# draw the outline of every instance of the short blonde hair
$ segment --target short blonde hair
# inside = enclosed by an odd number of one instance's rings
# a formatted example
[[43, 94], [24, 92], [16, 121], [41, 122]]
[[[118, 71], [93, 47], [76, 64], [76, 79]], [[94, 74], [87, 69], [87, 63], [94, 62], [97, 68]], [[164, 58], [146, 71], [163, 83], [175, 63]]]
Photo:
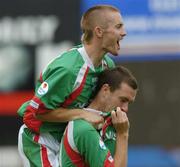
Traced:
[[93, 36], [93, 30], [94, 26], [98, 23], [102, 25], [107, 25], [106, 20], [105, 18], [104, 20], [102, 16], [105, 11], [109, 11], [120, 12], [116, 7], [108, 5], [98, 5], [93, 7], [92, 7], [87, 10], [83, 15], [81, 19], [81, 25], [82, 33], [83, 31], [82, 37], [81, 39], [83, 43], [89, 43]]

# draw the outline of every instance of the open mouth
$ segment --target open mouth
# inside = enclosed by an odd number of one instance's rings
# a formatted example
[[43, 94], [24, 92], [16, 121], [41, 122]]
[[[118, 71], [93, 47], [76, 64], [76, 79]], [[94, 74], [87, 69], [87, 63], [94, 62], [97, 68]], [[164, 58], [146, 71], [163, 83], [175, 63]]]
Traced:
[[117, 40], [117, 45], [119, 49], [120, 47], [120, 40]]

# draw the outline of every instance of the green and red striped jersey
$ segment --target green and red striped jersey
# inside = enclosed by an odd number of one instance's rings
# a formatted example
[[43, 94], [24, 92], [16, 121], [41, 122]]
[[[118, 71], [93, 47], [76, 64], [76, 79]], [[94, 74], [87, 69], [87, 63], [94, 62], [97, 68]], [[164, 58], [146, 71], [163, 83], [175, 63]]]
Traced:
[[65, 123], [57, 123], [43, 122], [38, 120], [35, 115], [45, 113], [58, 108], [58, 107], [75, 108], [82, 108], [87, 105], [92, 93], [96, 83], [97, 79], [97, 75], [101, 72], [106, 68], [110, 68], [114, 67], [114, 63], [106, 54], [104, 57], [100, 66], [95, 68], [86, 52], [85, 48], [82, 45], [81, 47], [75, 48], [63, 53], [51, 61], [43, 71], [40, 76], [39, 80], [38, 80], [36, 85], [34, 97], [29, 101], [23, 104], [18, 111], [18, 115], [23, 116], [23, 120], [27, 127], [37, 133], [42, 132], [49, 132], [55, 137], [60, 140], [63, 134], [65, 128], [67, 124]]
[[[84, 120], [80, 119], [78, 120], [74, 120], [69, 122], [64, 134], [60, 147], [60, 154], [59, 156], [60, 166], [65, 167], [113, 167], [114, 165], [114, 161], [111, 152], [112, 150], [114, 153], [115, 147], [115, 130], [110, 122], [105, 125], [105, 127], [103, 137], [99, 134], [97, 130], [88, 122]], [[108, 140], [111, 144], [110, 146], [109, 143], [105, 144]]]

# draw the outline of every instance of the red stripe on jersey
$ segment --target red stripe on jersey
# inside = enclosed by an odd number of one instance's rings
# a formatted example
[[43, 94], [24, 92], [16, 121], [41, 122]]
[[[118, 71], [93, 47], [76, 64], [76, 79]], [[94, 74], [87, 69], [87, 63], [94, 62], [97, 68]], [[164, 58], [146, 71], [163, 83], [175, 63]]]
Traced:
[[110, 116], [106, 118], [105, 121], [105, 122], [102, 128], [102, 139], [104, 139], [106, 130], [108, 126], [109, 126], [113, 123], [112, 122], [111, 116]]
[[42, 145], [41, 146], [41, 155], [42, 159], [43, 167], [52, 167], [48, 159], [47, 148]]
[[87, 67], [85, 74], [82, 81], [80, 85], [75, 91], [70, 94], [68, 99], [66, 99], [64, 103], [61, 105], [64, 107], [66, 107], [72, 103], [80, 94], [83, 89], [83, 88], [85, 84], [86, 79], [89, 69], [89, 67]]
[[78, 153], [73, 150], [70, 145], [68, 141], [68, 137], [67, 135], [68, 127], [65, 132], [64, 139], [64, 145], [66, 152], [74, 165], [77, 167], [88, 167], [85, 163], [82, 156]]
[[39, 133], [40, 127], [42, 123], [40, 120], [36, 119], [36, 115], [37, 113], [39, 114], [48, 112], [49, 110], [46, 109], [44, 104], [42, 103], [40, 99], [34, 96], [32, 100], [32, 101], [38, 105], [38, 107], [37, 108], [30, 104], [27, 106], [26, 111], [24, 114], [23, 121], [28, 128], [37, 133]]
[[[41, 156], [43, 167], [52, 167], [48, 159], [48, 156], [46, 147], [45, 147], [41, 144], [40, 143], [41, 147], [40, 145], [41, 149], [40, 151], [41, 151], [40, 155], [41, 153]], [[38, 143], [40, 136], [39, 135], [35, 135], [34, 137], [34, 141]]]
[[109, 151], [104, 162], [104, 166], [102, 167], [114, 167], [114, 161], [110, 153], [110, 151]]
[[42, 84], [43, 82], [43, 76], [41, 71], [39, 80]]
[[38, 143], [39, 139], [39, 135], [35, 135], [34, 137], [34, 141]]
[[42, 122], [36, 119], [33, 112], [29, 110], [25, 112], [23, 119], [24, 124], [30, 129], [35, 132], [38, 133], [39, 133], [40, 127], [42, 123]]

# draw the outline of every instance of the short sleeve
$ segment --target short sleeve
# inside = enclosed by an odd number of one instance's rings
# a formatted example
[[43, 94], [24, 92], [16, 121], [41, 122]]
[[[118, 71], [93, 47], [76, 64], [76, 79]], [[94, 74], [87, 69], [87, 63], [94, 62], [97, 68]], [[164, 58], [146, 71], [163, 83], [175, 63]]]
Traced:
[[43, 74], [43, 78], [42, 82], [37, 84], [35, 94], [33, 98], [31, 100], [27, 109], [34, 112], [35, 113], [39, 113], [39, 114], [47, 112], [52, 109], [54, 109], [61, 106], [62, 104], [68, 96], [69, 96], [73, 89], [73, 86], [75, 78], [75, 74], [68, 68], [66, 68], [62, 66], [51, 69], [49, 69]]
[[36, 91], [36, 97], [37, 97], [44, 103], [47, 108], [52, 109], [56, 108], [57, 107], [65, 101], [65, 100], [72, 91], [73, 87], [74, 80], [75, 76], [72, 71], [64, 67], [60, 67], [58, 68], [53, 70], [50, 75], [49, 75], [44, 79], [42, 83]]

